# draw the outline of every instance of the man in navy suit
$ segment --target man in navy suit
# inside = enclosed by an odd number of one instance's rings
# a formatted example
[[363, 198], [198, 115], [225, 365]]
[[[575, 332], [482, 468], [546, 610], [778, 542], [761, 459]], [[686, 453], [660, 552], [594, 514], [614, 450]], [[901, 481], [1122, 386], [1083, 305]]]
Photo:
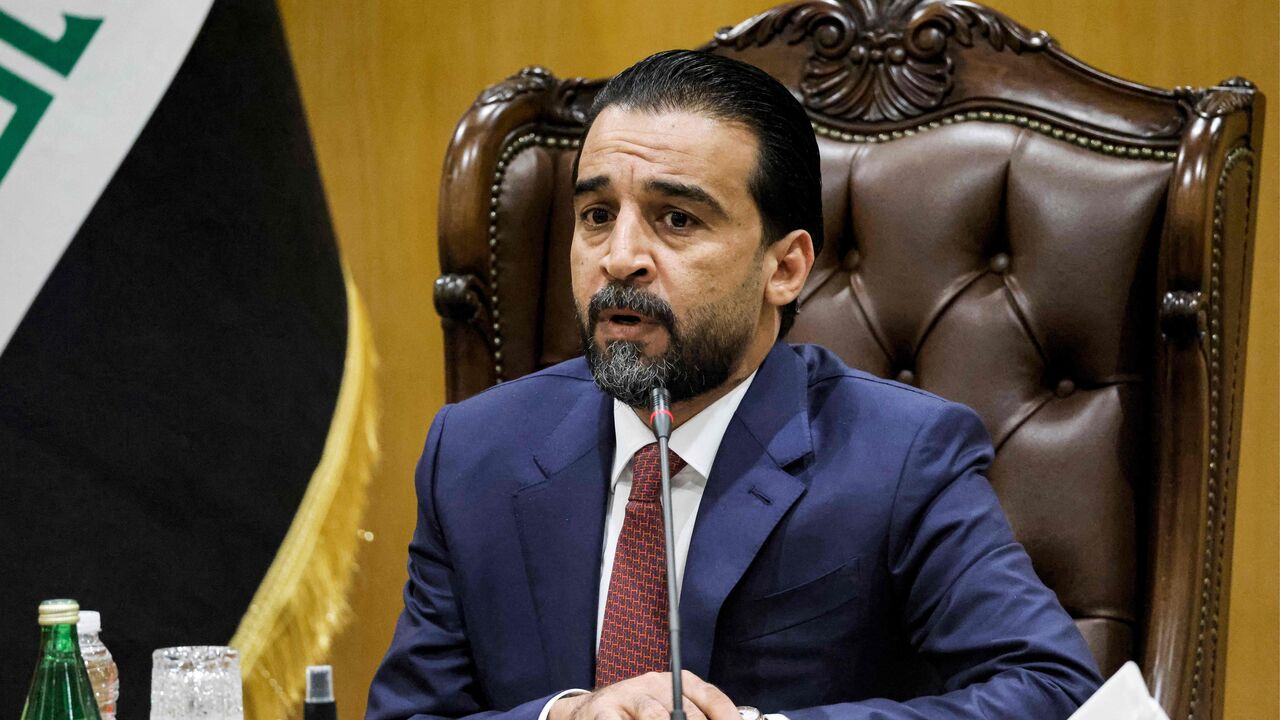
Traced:
[[498, 717], [504, 720], [663, 720], [672, 706], [665, 653], [665, 555], [656, 549], [647, 393], [657, 383], [671, 390], [674, 414], [672, 507], [685, 667], [684, 704], [691, 720], [737, 720], [736, 704], [798, 720], [884, 718], [1065, 718], [1098, 686], [1098, 673], [1080, 634], [1017, 544], [983, 473], [993, 457], [989, 439], [974, 412], [929, 394], [852, 370], [823, 348], [782, 344], [823, 235], [817, 144], [804, 111], [781, 85], [751, 66], [700, 52], [673, 51], [650, 57], [616, 77], [599, 95], [575, 170], [572, 279], [586, 356], [507, 383], [440, 411], [431, 427], [417, 474], [418, 523], [411, 547], [404, 611], [370, 692], [368, 719]]

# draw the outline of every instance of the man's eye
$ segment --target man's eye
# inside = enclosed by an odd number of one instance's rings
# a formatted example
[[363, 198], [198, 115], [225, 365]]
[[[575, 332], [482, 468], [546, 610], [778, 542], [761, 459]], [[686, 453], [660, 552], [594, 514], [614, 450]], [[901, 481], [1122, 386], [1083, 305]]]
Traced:
[[691, 216], [679, 211], [672, 211], [668, 213], [668, 222], [673, 228], [682, 229], [689, 227], [694, 222]]
[[589, 225], [602, 225], [610, 221], [610, 215], [608, 211], [602, 208], [590, 208], [584, 214], [584, 218]]

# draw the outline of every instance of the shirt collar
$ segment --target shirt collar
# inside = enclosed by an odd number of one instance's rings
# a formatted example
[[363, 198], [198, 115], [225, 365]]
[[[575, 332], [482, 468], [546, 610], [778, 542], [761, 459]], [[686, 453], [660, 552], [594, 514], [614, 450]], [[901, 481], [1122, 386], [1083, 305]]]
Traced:
[[[672, 432], [669, 447], [705, 480], [709, 477], [717, 453], [728, 425], [755, 377], [754, 373], [696, 415], [684, 422]], [[615, 486], [636, 451], [655, 441], [652, 431], [635, 413], [630, 407], [615, 399], [613, 405], [615, 436], [615, 452], [611, 476], [611, 488]]]

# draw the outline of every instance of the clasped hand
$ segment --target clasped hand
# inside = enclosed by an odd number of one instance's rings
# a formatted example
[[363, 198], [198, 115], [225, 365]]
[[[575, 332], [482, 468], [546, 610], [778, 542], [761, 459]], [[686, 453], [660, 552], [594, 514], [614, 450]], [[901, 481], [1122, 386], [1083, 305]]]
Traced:
[[[672, 677], [670, 673], [652, 672], [606, 686], [591, 693], [561, 698], [551, 708], [548, 720], [668, 720], [672, 706]], [[719, 689], [688, 671], [683, 671], [682, 676], [684, 700], [683, 705], [687, 720], [741, 720], [735, 704]]]

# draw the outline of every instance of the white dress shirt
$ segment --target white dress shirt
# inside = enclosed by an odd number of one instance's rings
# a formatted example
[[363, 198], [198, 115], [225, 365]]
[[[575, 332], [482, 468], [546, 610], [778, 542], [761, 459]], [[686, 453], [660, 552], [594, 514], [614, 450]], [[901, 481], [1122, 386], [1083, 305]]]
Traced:
[[[680, 587], [697, 512], [705, 486], [727, 427], [755, 377], [755, 371], [733, 389], [672, 431], [668, 448], [686, 461], [686, 466], [672, 478], [672, 507], [677, 583]], [[655, 441], [652, 430], [624, 403], [614, 400], [615, 452], [611, 471], [599, 594], [596, 641], [598, 649], [616, 550], [632, 485], [632, 459], [637, 450]], [[552, 705], [562, 697], [589, 692], [581, 689], [570, 689], [553, 696], [542, 709], [538, 720], [547, 720]]]
[[[677, 584], [679, 589], [693, 532], [694, 520], [725, 431], [755, 376], [754, 371], [748, 378], [693, 417], [688, 419], [672, 432], [668, 448], [685, 461], [687, 465], [672, 478], [672, 512]], [[624, 403], [614, 399], [615, 452], [612, 468], [600, 581], [596, 638], [598, 647], [603, 624], [614, 559], [632, 485], [632, 463], [635, 452], [655, 441], [653, 431]]]

